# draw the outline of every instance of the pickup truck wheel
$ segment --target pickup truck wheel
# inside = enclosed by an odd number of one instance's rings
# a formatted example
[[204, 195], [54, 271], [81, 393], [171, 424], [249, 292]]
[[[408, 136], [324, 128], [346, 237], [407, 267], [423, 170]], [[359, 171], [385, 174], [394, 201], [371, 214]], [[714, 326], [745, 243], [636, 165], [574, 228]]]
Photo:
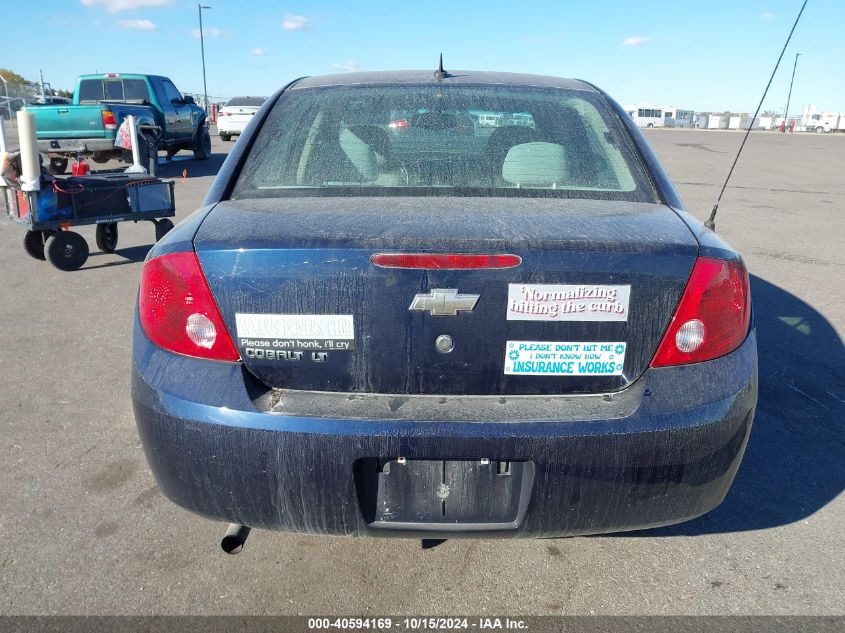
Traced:
[[79, 269], [87, 260], [90, 251], [86, 241], [80, 234], [70, 231], [58, 231], [47, 239], [45, 246], [46, 259], [57, 268], [64, 271], [71, 271]]
[[68, 162], [68, 158], [51, 157], [49, 160], [49, 170], [52, 174], [57, 175], [61, 175], [65, 173], [67, 168]]
[[118, 240], [118, 230], [117, 223], [107, 223], [105, 224], [98, 224], [96, 228], [96, 243], [100, 251], [107, 253], [113, 253], [116, 248]]
[[230, 141], [232, 137], [228, 134], [221, 133], [220, 132], [219, 137], [222, 141], [226, 142]]
[[203, 125], [201, 129], [198, 132], [194, 150], [194, 156], [196, 160], [208, 160], [211, 155], [211, 138], [207, 126]]

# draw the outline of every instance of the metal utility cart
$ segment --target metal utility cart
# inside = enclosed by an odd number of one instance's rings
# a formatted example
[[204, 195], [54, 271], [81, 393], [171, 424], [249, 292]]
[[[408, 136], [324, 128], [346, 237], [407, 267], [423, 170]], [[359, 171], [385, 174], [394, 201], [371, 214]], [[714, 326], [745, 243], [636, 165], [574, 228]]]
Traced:
[[96, 244], [102, 252], [112, 253], [118, 244], [118, 222], [147, 220], [155, 224], [156, 242], [174, 226], [170, 218], [175, 215], [174, 194], [174, 183], [143, 175], [106, 174], [80, 177], [55, 178], [47, 184], [43, 178], [40, 192], [25, 192], [18, 188], [8, 187], [4, 189], [6, 209], [10, 217], [26, 226], [23, 242], [24, 248], [29, 255], [37, 259], [46, 260], [61, 270], [69, 271], [79, 269], [88, 258], [89, 248], [84, 238], [69, 227], [96, 224]]

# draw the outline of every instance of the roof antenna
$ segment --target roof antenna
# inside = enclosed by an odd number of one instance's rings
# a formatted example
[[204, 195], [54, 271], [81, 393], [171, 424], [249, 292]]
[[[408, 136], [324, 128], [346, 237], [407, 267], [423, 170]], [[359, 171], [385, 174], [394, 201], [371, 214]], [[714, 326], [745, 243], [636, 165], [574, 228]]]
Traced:
[[434, 78], [439, 81], [442, 81], [450, 76], [448, 72], [444, 70], [443, 65], [443, 57], [441, 52], [440, 54], [439, 63], [439, 67], [434, 73]]
[[709, 217], [703, 224], [711, 230], [715, 231], [715, 219], [719, 205], [738, 160], [763, 104], [764, 100], [788, 45], [800, 19], [807, 4], [808, 0], [804, 0], [803, 3], [785, 43], [766, 87], [752, 119], [746, 131], [745, 135], [725, 181], [723, 185]]

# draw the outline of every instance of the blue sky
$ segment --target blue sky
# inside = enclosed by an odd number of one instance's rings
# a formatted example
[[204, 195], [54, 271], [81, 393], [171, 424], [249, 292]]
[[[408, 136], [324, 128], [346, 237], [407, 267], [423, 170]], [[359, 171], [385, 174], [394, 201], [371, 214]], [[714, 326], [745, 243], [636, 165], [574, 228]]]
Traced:
[[[225, 0], [206, 0], [211, 9], [203, 12], [209, 95], [269, 94], [293, 77], [344, 71], [435, 67], [438, 52], [443, 52], [447, 69], [503, 70], [577, 77], [595, 82], [622, 103], [646, 102], [705, 110], [753, 111], [800, 4], [800, 0], [711, 0], [667, 2], [557, 0], [546, 2], [431, 0], [413, 2]], [[93, 72], [143, 72], [169, 75], [183, 92], [203, 92], [196, 3], [179, 0], [9, 0], [4, 8], [4, 44], [0, 64], [34, 80], [40, 68], [53, 87], [72, 89], [77, 74]], [[790, 111], [799, 113], [802, 104], [813, 103], [823, 110], [845, 110], [845, 87], [840, 66], [845, 55], [841, 0], [810, 0], [764, 107], [780, 111], [784, 106], [795, 52], [801, 52]]]

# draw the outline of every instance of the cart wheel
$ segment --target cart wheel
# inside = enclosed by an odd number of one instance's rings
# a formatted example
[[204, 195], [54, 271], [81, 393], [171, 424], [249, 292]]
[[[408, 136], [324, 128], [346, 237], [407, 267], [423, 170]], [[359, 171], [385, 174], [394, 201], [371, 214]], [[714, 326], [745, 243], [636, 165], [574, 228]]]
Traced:
[[100, 251], [107, 253], [113, 253], [116, 247], [118, 240], [118, 228], [117, 223], [107, 223], [97, 225], [96, 230], [96, 243]]
[[156, 242], [162, 239], [174, 226], [171, 220], [164, 218], [166, 219], [161, 219], [155, 222], [155, 228]]
[[26, 252], [32, 257], [39, 260], [45, 260], [45, 239], [50, 234], [37, 230], [28, 230], [24, 233], [23, 240], [23, 245]]
[[46, 259], [58, 269], [66, 271], [78, 270], [88, 258], [89, 250], [87, 243], [83, 237], [77, 233], [70, 231], [59, 231], [47, 239], [45, 246]]

